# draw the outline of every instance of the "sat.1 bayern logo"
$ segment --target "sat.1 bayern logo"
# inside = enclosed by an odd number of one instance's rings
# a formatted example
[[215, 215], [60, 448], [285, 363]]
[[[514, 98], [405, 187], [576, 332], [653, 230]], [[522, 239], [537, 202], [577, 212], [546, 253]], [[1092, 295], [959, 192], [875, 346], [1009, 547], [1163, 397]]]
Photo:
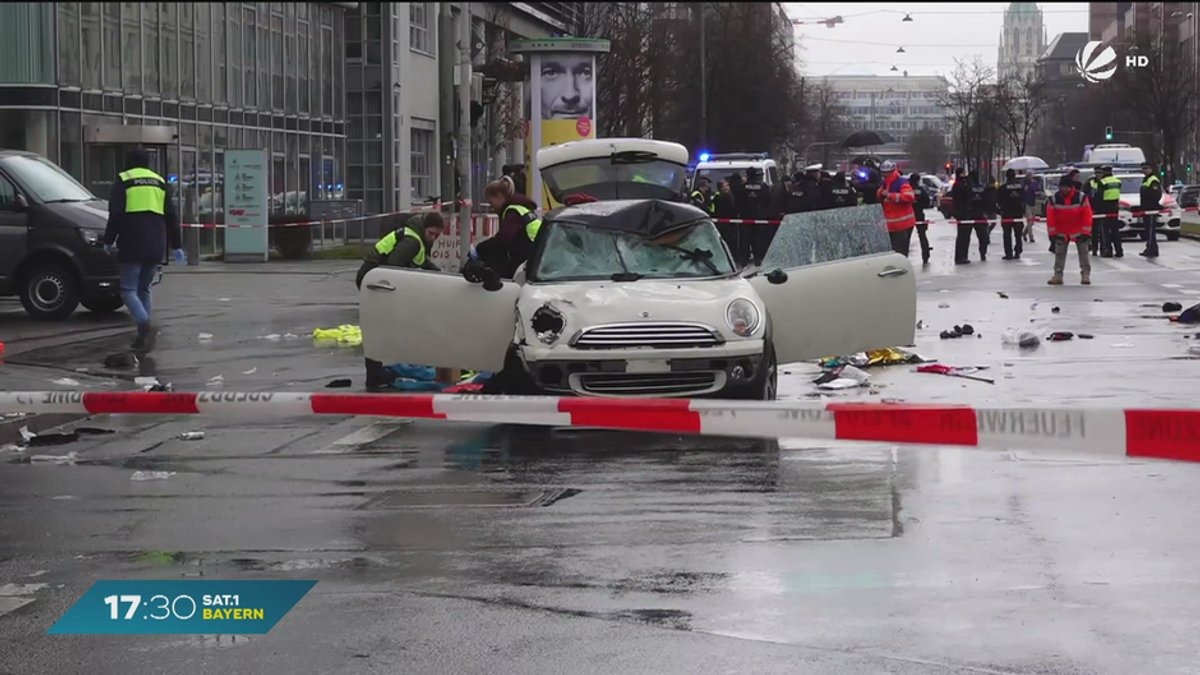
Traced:
[[1091, 83], [1098, 83], [1110, 79], [1115, 73], [1117, 66], [1117, 55], [1112, 46], [1107, 46], [1097, 54], [1097, 49], [1101, 47], [1103, 43], [1098, 41], [1090, 41], [1076, 54], [1075, 65], [1084, 79]]

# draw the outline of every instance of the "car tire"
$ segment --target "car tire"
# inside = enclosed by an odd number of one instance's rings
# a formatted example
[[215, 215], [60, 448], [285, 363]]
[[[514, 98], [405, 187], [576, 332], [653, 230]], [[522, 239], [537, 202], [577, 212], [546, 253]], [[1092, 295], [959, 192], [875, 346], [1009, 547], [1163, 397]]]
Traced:
[[1169, 231], [1165, 233], [1167, 241], [1172, 241], [1170, 242], [1178, 241], [1181, 237], [1181, 232], [1176, 232]]
[[61, 320], [71, 315], [79, 305], [80, 299], [76, 281], [69, 271], [57, 263], [40, 263], [24, 276], [20, 286], [20, 299], [27, 313], [33, 318], [49, 320]]
[[758, 400], [771, 401], [776, 400], [778, 391], [778, 366], [772, 341], [767, 340], [762, 361], [764, 372], [763, 382]]
[[122, 308], [124, 304], [122, 300], [119, 296], [108, 296], [98, 298], [84, 299], [80, 301], [81, 305], [92, 313], [99, 315], [106, 315], [111, 314]]

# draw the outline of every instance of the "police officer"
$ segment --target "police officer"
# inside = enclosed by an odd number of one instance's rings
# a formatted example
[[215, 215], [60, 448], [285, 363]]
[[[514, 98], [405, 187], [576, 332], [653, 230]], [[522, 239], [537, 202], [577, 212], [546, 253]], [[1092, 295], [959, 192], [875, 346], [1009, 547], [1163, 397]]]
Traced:
[[[770, 207], [770, 191], [763, 181], [763, 176], [761, 168], [753, 166], [746, 169], [746, 179], [742, 187], [742, 194], [738, 200], [739, 217], [748, 220], [765, 220]], [[778, 226], [763, 224], [740, 225], [743, 260], [756, 265], [761, 264], [772, 241]]]
[[704, 177], [700, 177], [697, 181], [696, 188], [690, 195], [690, 203], [700, 209], [711, 215], [715, 214], [715, 206], [712, 199], [711, 192], [711, 184], [708, 178]]
[[106, 250], [116, 254], [120, 270], [121, 298], [137, 324], [137, 335], [131, 346], [136, 351], [152, 351], [157, 335], [157, 328], [152, 321], [151, 287], [169, 243], [177, 262], [185, 262], [177, 212], [168, 196], [166, 180], [148, 168], [150, 161], [148, 153], [140, 148], [129, 151], [126, 158], [126, 168], [113, 183], [109, 198], [109, 217], [103, 241]]
[[788, 201], [787, 213], [801, 213], [819, 210], [823, 208], [822, 201], [822, 195], [819, 180], [821, 165], [817, 164], [805, 168], [804, 173], [794, 185]]
[[537, 205], [525, 195], [515, 190], [514, 182], [506, 176], [485, 186], [484, 197], [500, 220], [498, 233], [476, 246], [472, 257], [477, 263], [464, 267], [464, 277], [474, 282], [484, 281], [486, 289], [498, 281], [493, 277], [512, 279], [518, 268], [527, 261], [534, 248], [534, 243], [541, 228], [541, 217], [536, 213]]
[[858, 194], [854, 187], [848, 184], [845, 173], [839, 171], [832, 178], [829, 190], [832, 205], [831, 208], [838, 208], [858, 205]]
[[913, 204], [913, 210], [916, 221], [915, 227], [919, 238], [923, 264], [929, 264], [931, 249], [927, 234], [928, 224], [925, 220], [925, 211], [932, 208], [933, 198], [923, 184], [919, 173], [915, 172], [908, 177], [909, 184], [913, 189], [915, 196]]
[[992, 206], [991, 193], [988, 188], [981, 181], [979, 171], [973, 170], [967, 175], [971, 193], [970, 212], [970, 219], [975, 221], [972, 226], [978, 242], [980, 257], [980, 261], [986, 261], [987, 250], [990, 242], [990, 230], [988, 220]]
[[[1161, 209], [1161, 202], [1163, 193], [1161, 183], [1153, 165], [1146, 163], [1141, 166], [1144, 178], [1140, 188], [1139, 209], [1145, 212], [1155, 212]], [[1149, 213], [1143, 216], [1146, 239], [1146, 249], [1139, 255], [1149, 258], [1156, 258], [1159, 254], [1156, 232], [1156, 226], [1157, 214]]]
[[426, 269], [432, 271], [440, 271], [428, 254], [428, 249], [443, 232], [444, 224], [443, 216], [436, 211], [412, 216], [406, 225], [389, 233], [377, 242], [373, 250], [368, 254], [356, 276], [356, 286], [360, 289], [365, 275], [371, 270], [380, 266]]
[[[1005, 174], [1005, 182], [999, 187], [997, 200], [1000, 214], [1002, 221], [1001, 225], [1003, 234], [1004, 260], [1012, 260], [1019, 259], [1023, 249], [1023, 243], [1025, 207], [1024, 201], [1025, 193], [1025, 185], [1017, 178], [1015, 169], [1008, 169]], [[1016, 241], [1014, 249], [1013, 242], [1014, 234]]]
[[1097, 212], [1104, 215], [1100, 222], [1100, 254], [1102, 258], [1123, 257], [1123, 248], [1120, 232], [1120, 221], [1118, 217], [1121, 192], [1121, 183], [1119, 179], [1113, 176], [1113, 168], [1109, 165], [1105, 165], [1101, 167], [1103, 175], [1099, 183], [1099, 192], [1093, 187], [1093, 203]]

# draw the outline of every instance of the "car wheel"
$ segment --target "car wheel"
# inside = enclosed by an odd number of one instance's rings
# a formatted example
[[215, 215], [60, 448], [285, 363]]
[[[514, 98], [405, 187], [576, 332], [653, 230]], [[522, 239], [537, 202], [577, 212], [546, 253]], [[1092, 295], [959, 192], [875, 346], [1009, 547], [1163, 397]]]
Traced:
[[63, 319], [72, 314], [79, 304], [79, 293], [73, 276], [59, 264], [45, 263], [39, 265], [26, 275], [20, 289], [20, 299], [27, 313], [34, 318], [57, 320]]
[[778, 370], [773, 343], [767, 341], [762, 363], [766, 371], [760, 395], [759, 400], [770, 401], [776, 400], [778, 387]]
[[100, 315], [105, 315], [113, 313], [123, 307], [123, 302], [119, 296], [115, 297], [108, 297], [94, 298], [81, 300], [80, 304], [93, 313]]
[[1180, 232], [1169, 231], [1165, 233], [1168, 241], [1177, 241], [1182, 237]]

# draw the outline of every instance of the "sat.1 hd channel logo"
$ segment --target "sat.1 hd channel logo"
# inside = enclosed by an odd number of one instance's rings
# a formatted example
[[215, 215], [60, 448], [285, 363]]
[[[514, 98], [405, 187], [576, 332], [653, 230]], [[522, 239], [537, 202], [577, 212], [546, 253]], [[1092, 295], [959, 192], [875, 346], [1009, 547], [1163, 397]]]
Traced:
[[1117, 55], [1112, 46], [1104, 47], [1097, 55], [1096, 50], [1104, 44], [1098, 41], [1090, 41], [1076, 54], [1075, 63], [1077, 69], [1083, 78], [1090, 83], [1098, 83], [1110, 79], [1115, 73], [1117, 66]]

